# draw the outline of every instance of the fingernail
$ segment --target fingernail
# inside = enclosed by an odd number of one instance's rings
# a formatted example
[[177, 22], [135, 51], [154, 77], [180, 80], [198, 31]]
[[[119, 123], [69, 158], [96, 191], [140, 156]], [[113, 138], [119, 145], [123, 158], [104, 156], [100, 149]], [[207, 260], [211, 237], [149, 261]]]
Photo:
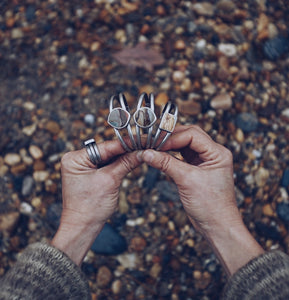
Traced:
[[136, 157], [137, 155], [137, 158], [139, 162], [143, 162], [143, 152], [145, 151], [138, 151]]
[[149, 163], [153, 160], [154, 156], [154, 152], [150, 150], [146, 150], [143, 155], [143, 160], [148, 163]]

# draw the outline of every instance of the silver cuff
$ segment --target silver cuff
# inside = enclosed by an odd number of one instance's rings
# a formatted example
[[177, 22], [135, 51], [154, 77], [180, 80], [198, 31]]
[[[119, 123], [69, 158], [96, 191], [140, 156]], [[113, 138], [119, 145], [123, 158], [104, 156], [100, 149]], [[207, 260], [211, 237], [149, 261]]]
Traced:
[[[177, 120], [178, 110], [177, 106], [171, 103], [172, 102], [167, 102], [167, 103], [162, 111], [160, 124], [157, 131], [152, 144], [150, 148], [154, 148], [156, 147], [156, 150], [160, 150], [174, 130]], [[156, 146], [157, 142], [161, 133], [161, 131], [165, 131], [167, 133], [166, 134], [162, 141]], [[174, 110], [174, 113], [171, 112]]]

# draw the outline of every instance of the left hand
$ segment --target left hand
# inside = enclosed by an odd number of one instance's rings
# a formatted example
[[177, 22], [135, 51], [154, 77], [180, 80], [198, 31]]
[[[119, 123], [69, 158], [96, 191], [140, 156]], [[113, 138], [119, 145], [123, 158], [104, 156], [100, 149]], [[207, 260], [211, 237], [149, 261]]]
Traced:
[[[52, 244], [67, 253], [75, 262], [79, 264], [88, 249], [107, 220], [117, 210], [118, 200], [119, 188], [123, 178], [141, 163], [137, 158], [137, 152], [126, 153], [118, 140], [104, 142], [97, 145], [102, 159], [102, 163], [109, 163], [99, 168], [91, 163], [85, 149], [80, 150], [67, 153], [63, 156], [61, 164], [62, 180], [63, 209], [61, 217], [60, 226], [52, 242]], [[75, 254], [77, 248], [82, 255]]]

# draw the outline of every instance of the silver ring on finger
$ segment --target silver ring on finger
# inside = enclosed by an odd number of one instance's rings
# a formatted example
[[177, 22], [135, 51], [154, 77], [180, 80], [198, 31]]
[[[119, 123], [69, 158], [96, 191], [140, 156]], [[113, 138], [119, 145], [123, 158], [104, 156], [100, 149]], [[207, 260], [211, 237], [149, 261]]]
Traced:
[[99, 150], [94, 139], [89, 139], [84, 142], [84, 145], [86, 149], [88, 156], [91, 162], [95, 165], [100, 164], [102, 160], [101, 157]]

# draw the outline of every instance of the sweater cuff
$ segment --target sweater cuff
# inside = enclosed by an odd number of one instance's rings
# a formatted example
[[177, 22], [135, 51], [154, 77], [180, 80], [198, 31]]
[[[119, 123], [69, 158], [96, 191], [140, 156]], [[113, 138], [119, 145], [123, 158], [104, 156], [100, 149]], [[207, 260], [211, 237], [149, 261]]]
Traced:
[[0, 298], [3, 299], [86, 299], [91, 299], [88, 282], [81, 270], [72, 260], [62, 252], [48, 244], [40, 243], [36, 243], [27, 247], [20, 256], [16, 263], [7, 273], [1, 281]]
[[229, 300], [238, 299], [277, 299], [289, 299], [289, 256], [280, 251], [274, 251], [270, 252], [267, 252], [253, 259], [234, 274], [227, 283], [223, 293], [223, 299], [231, 299]]

